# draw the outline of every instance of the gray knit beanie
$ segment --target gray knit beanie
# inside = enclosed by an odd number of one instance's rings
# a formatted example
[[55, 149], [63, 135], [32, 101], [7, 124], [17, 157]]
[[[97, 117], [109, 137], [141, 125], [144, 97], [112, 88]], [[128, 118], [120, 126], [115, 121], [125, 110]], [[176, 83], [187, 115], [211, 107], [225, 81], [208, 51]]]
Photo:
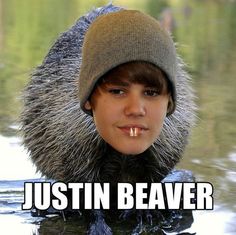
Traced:
[[153, 64], [163, 70], [170, 82], [172, 91], [171, 92], [175, 108], [176, 102], [176, 90], [175, 86], [176, 66], [176, 53], [173, 41], [168, 32], [161, 28], [158, 22], [152, 17], [135, 10], [121, 10], [121, 11], [109, 13], [98, 17], [91, 25], [86, 33], [82, 49], [82, 62], [79, 77], [79, 92], [80, 104], [83, 111], [91, 115], [90, 111], [85, 109], [84, 105], [89, 98], [99, 78], [100, 78], [110, 70], [121, 64], [133, 61], [144, 61]]

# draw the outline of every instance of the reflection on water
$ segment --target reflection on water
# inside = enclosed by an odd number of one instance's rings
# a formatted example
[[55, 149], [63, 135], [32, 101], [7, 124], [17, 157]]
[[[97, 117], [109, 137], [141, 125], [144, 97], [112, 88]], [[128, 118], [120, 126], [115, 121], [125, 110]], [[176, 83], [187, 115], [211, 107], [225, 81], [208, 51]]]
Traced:
[[[236, 8], [236, 1], [213, 1], [209, 0], [203, 1], [192, 0], [188, 1], [120, 1], [116, 0], [115, 3], [142, 10], [156, 17], [161, 15], [163, 19], [171, 19], [168, 26], [173, 32], [174, 39], [178, 42], [178, 50], [189, 66], [189, 70], [193, 76], [193, 84], [198, 97], [197, 101], [199, 108], [197, 125], [193, 132], [190, 144], [182, 161], [178, 167], [191, 170], [194, 172], [198, 181], [210, 181], [214, 186], [215, 210], [210, 212], [201, 211], [194, 213], [195, 221], [191, 229], [199, 234], [209, 234], [206, 228], [211, 228], [210, 234], [235, 234], [236, 208], [235, 200], [236, 188], [236, 107], [235, 103], [236, 97], [236, 81], [235, 77], [236, 71], [236, 22], [235, 18]], [[53, 0], [49, 1], [45, 0], [32, 2], [25, 0], [20, 1], [14, 0], [0, 0], [0, 147], [0, 180], [7, 179], [18, 179], [37, 178], [35, 170], [27, 159], [27, 154], [20, 144], [15, 125], [21, 106], [19, 98], [20, 93], [27, 81], [30, 70], [42, 61], [43, 57], [59, 33], [67, 29], [76, 19], [94, 6], [104, 4], [108, 1]], [[13, 235], [15, 230], [19, 234], [31, 234], [37, 230], [37, 226], [33, 225], [28, 212], [21, 212], [19, 201], [23, 199], [21, 194], [15, 190], [7, 200], [1, 191], [5, 189], [1, 183], [0, 220], [0, 233]], [[8, 189], [14, 188], [14, 183], [8, 182]], [[15, 225], [9, 227], [9, 222]], [[16, 202], [11, 203], [9, 198]]]
[[[34, 235], [38, 234], [37, 231], [39, 226], [34, 224], [29, 223], [25, 223], [25, 218], [20, 215], [19, 216], [15, 215], [0, 215], [0, 220], [1, 232], [6, 235], [12, 235], [17, 233], [17, 235], [24, 235], [28, 234], [29, 235]], [[12, 225], [14, 226], [11, 226]]]
[[194, 219], [195, 223], [193, 225], [191, 229], [192, 231], [196, 231], [196, 234], [204, 235], [211, 234], [217, 235], [230, 234], [235, 234], [235, 221], [236, 217], [235, 214], [228, 210], [224, 210], [223, 208], [219, 209], [215, 209], [212, 213], [212, 211], [205, 212], [201, 211], [196, 211], [194, 215]]
[[38, 227], [38, 223], [43, 219], [39, 218], [35, 219], [31, 217], [29, 211], [21, 211], [21, 203], [23, 203], [23, 190], [24, 180], [14, 180], [12, 181], [0, 181], [0, 230], [1, 234], [10, 235], [16, 234], [23, 235], [27, 235], [36, 234]]
[[[38, 174], [36, 174], [36, 170], [35, 168], [30, 161], [27, 154], [25, 149], [21, 146], [21, 142], [19, 137], [5, 137], [0, 135], [0, 147], [1, 145], [0, 152], [0, 180], [8, 179], [20, 179], [37, 178], [41, 176]], [[1, 187], [0, 190], [1, 192]]]

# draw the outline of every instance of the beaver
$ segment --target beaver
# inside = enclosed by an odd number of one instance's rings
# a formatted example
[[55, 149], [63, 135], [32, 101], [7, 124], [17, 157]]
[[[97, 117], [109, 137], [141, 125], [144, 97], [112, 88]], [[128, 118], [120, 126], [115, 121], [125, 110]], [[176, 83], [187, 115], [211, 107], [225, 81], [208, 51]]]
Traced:
[[[132, 183], [144, 181], [151, 182], [161, 182], [173, 169], [179, 161], [188, 142], [190, 131], [195, 122], [195, 114], [196, 106], [194, 100], [194, 93], [190, 83], [190, 76], [185, 70], [185, 66], [181, 58], [177, 57], [176, 80], [176, 109], [174, 113], [166, 117], [160, 135], [147, 151], [136, 156], [127, 156], [112, 149], [101, 137], [97, 131], [92, 116], [85, 113], [81, 108], [78, 96], [78, 76], [81, 66], [83, 41], [86, 33], [91, 24], [100, 16], [108, 13], [121, 11], [123, 8], [111, 4], [95, 9], [83, 16], [68, 30], [59, 36], [40, 65], [32, 73], [31, 79], [23, 93], [24, 106], [21, 115], [21, 128], [23, 135], [23, 142], [28, 151], [33, 162], [41, 173], [49, 179], [66, 182], [110, 182], [115, 183], [128, 181]], [[92, 214], [93, 221], [99, 221], [100, 225], [94, 222], [90, 225], [89, 234], [111, 234], [111, 231], [103, 219], [103, 213], [95, 210]]]

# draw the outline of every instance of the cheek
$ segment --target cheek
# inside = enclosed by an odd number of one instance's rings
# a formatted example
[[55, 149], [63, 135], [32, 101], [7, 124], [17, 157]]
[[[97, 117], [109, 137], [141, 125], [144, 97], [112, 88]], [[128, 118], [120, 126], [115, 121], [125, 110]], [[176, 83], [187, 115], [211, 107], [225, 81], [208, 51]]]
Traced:
[[103, 113], [102, 110], [100, 108], [96, 108], [98, 109], [93, 110], [93, 119], [95, 124], [98, 131], [100, 132], [100, 130], [104, 129], [105, 124], [106, 126], [107, 120], [107, 115], [108, 115], [104, 109]]
[[94, 119], [96, 123], [100, 122], [108, 123], [112, 124], [110, 123], [116, 122], [116, 121], [120, 115], [122, 109], [119, 104], [120, 103], [115, 103], [110, 100], [109, 98], [105, 97], [98, 97], [100, 98], [95, 101], [97, 102], [93, 102], [93, 106], [92, 107]]
[[161, 115], [163, 119], [166, 117], [168, 108], [169, 98], [168, 99], [167, 97], [162, 100], [164, 101], [160, 103], [160, 108], [159, 106], [160, 113], [160, 117]]
[[116, 119], [115, 110], [114, 110], [105, 102], [99, 102], [93, 110], [93, 117], [96, 128], [99, 133], [102, 137], [108, 133], [109, 132], [109, 128], [114, 124]]
[[159, 119], [160, 118], [165, 117], [167, 113], [168, 104], [168, 100], [166, 99], [163, 100], [163, 101], [156, 104], [157, 105], [153, 104], [152, 107], [149, 107], [149, 111], [151, 112], [151, 116], [152, 116]]
[[154, 129], [157, 135], [159, 135], [163, 125], [165, 119], [167, 114], [167, 106], [168, 102], [165, 102], [160, 105], [156, 106], [156, 107], [151, 109], [149, 117], [150, 122], [151, 122]]
[[105, 111], [102, 112], [98, 114], [99, 113], [95, 113], [94, 116], [94, 121], [96, 128], [96, 129], [98, 133], [104, 141], [112, 146], [113, 146], [114, 142], [114, 121], [111, 117], [109, 113]]

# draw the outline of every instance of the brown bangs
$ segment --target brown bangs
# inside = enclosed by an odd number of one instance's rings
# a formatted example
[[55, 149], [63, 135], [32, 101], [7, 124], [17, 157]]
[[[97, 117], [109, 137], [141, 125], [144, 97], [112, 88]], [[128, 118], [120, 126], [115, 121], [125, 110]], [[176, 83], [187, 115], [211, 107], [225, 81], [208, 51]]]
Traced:
[[120, 85], [133, 83], [137, 84], [141, 84], [145, 86], [146, 87], [155, 87], [161, 95], [162, 94], [170, 93], [171, 91], [170, 83], [167, 78], [163, 71], [155, 66], [149, 63], [145, 62], [133, 61], [135, 62], [129, 62], [118, 66], [111, 70], [100, 79], [97, 85], [101, 85], [102, 83], [115, 84]]

